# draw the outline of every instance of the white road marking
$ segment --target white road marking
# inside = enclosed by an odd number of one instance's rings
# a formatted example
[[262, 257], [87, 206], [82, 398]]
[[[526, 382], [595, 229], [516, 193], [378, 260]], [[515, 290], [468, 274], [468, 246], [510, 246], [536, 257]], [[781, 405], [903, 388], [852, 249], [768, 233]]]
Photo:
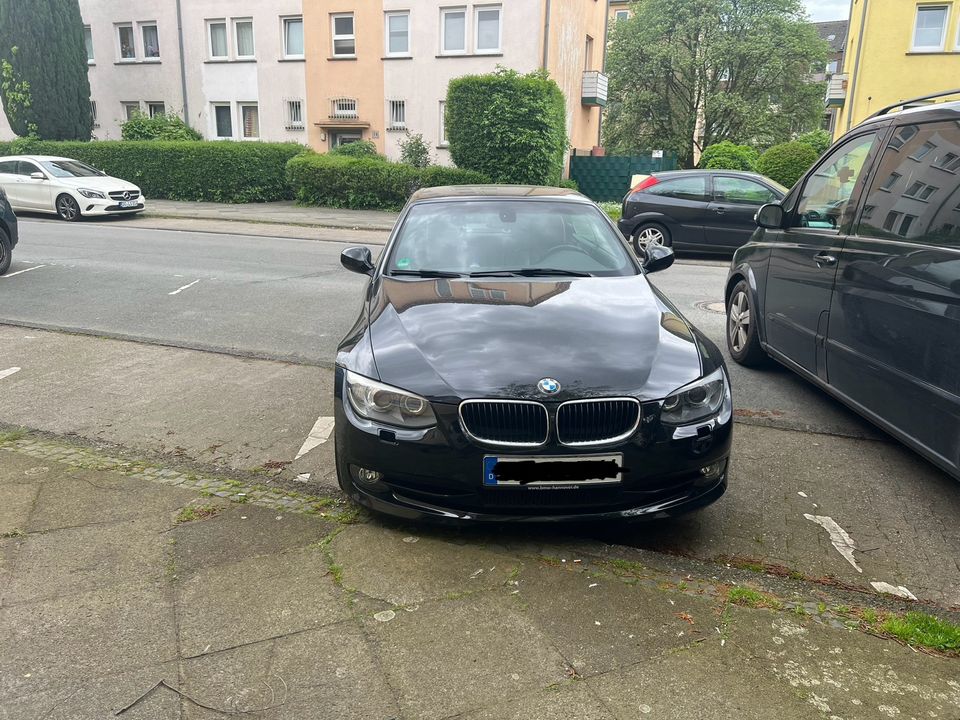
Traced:
[[299, 459], [310, 451], [328, 440], [333, 429], [335, 419], [331, 417], [320, 416], [314, 425], [308, 436], [294, 459]]
[[854, 558], [853, 554], [856, 549], [855, 543], [848, 533], [831, 518], [827, 516], [816, 516], [808, 514], [804, 514], [805, 518], [822, 526], [829, 533], [832, 544], [837, 550], [858, 572], [863, 573], [861, 569]]
[[885, 582], [871, 581], [871, 585], [880, 593], [888, 594], [913, 600], [917, 600], [916, 596], [904, 586], [894, 586]]
[[6, 279], [28, 272], [48, 266], [46, 265], [36, 265], [36, 266], [28, 268], [12, 273], [0, 277], [0, 279]]
[[12, 375], [20, 371], [22, 369], [19, 367], [12, 367], [5, 370], [0, 371], [0, 379], [3, 379]]
[[200, 282], [200, 278], [167, 294], [171, 296], [176, 295], [193, 286]]

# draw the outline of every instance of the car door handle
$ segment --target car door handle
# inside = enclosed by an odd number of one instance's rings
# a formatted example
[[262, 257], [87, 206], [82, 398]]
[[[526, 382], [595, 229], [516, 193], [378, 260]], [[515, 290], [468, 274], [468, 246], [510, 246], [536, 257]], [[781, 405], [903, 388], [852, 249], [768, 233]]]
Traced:
[[837, 258], [834, 256], [824, 252], [822, 252], [813, 257], [818, 267], [829, 266], [835, 265], [837, 262]]
[[726, 209], [722, 207], [716, 207], [712, 209], [718, 214], [724, 214], [726, 211]]

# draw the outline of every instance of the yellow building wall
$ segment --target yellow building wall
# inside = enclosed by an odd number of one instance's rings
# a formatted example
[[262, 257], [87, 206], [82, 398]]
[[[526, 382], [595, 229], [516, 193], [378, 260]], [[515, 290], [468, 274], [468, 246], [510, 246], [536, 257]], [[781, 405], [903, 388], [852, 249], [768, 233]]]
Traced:
[[[381, 58], [383, 54], [383, 3], [370, 0], [303, 0], [303, 8], [308, 114], [311, 123], [308, 133], [309, 146], [321, 153], [329, 150], [329, 135], [331, 128], [320, 126], [331, 121], [331, 99], [339, 97], [356, 98], [359, 124], [368, 126], [356, 128], [362, 131], [363, 139], [374, 141], [380, 153], [384, 152], [385, 120], [384, 77]], [[332, 59], [332, 14], [354, 12], [354, 29], [356, 40], [356, 59]]]
[[[589, 149], [599, 144], [601, 108], [581, 105], [582, 72], [587, 69], [603, 70], [604, 52], [607, 22], [607, 3], [596, 0], [551, 0], [547, 70], [563, 91], [567, 100], [568, 133], [572, 148]], [[591, 57], [586, 57], [587, 35], [593, 39]]]
[[[948, 3], [949, 11], [944, 52], [911, 52], [918, 4], [939, 5], [944, 3], [919, 3], [906, 0], [853, 0], [847, 46], [845, 51], [843, 72], [847, 74], [847, 95], [844, 105], [840, 110], [834, 132], [836, 138], [878, 110], [893, 103], [935, 92], [960, 87], [960, 45], [957, 38], [960, 25], [960, 2]], [[863, 27], [862, 44], [858, 41]], [[860, 57], [856, 72], [858, 48]]]

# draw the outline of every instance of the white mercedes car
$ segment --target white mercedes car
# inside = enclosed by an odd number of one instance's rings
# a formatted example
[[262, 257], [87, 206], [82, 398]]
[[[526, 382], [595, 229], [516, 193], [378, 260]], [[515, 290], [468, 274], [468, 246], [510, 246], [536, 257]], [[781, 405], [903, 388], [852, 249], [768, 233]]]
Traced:
[[5, 191], [13, 211], [55, 213], [65, 221], [76, 221], [81, 217], [136, 213], [144, 210], [145, 204], [140, 188], [126, 181], [111, 177], [79, 161], [62, 157], [21, 155], [0, 157], [0, 187]]

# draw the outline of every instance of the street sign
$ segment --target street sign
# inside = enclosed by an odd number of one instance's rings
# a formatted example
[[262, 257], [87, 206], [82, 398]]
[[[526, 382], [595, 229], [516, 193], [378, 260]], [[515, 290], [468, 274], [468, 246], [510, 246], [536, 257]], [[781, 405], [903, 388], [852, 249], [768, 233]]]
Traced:
[[662, 159], [663, 157], [663, 150], [653, 150], [651, 154], [653, 159]]

